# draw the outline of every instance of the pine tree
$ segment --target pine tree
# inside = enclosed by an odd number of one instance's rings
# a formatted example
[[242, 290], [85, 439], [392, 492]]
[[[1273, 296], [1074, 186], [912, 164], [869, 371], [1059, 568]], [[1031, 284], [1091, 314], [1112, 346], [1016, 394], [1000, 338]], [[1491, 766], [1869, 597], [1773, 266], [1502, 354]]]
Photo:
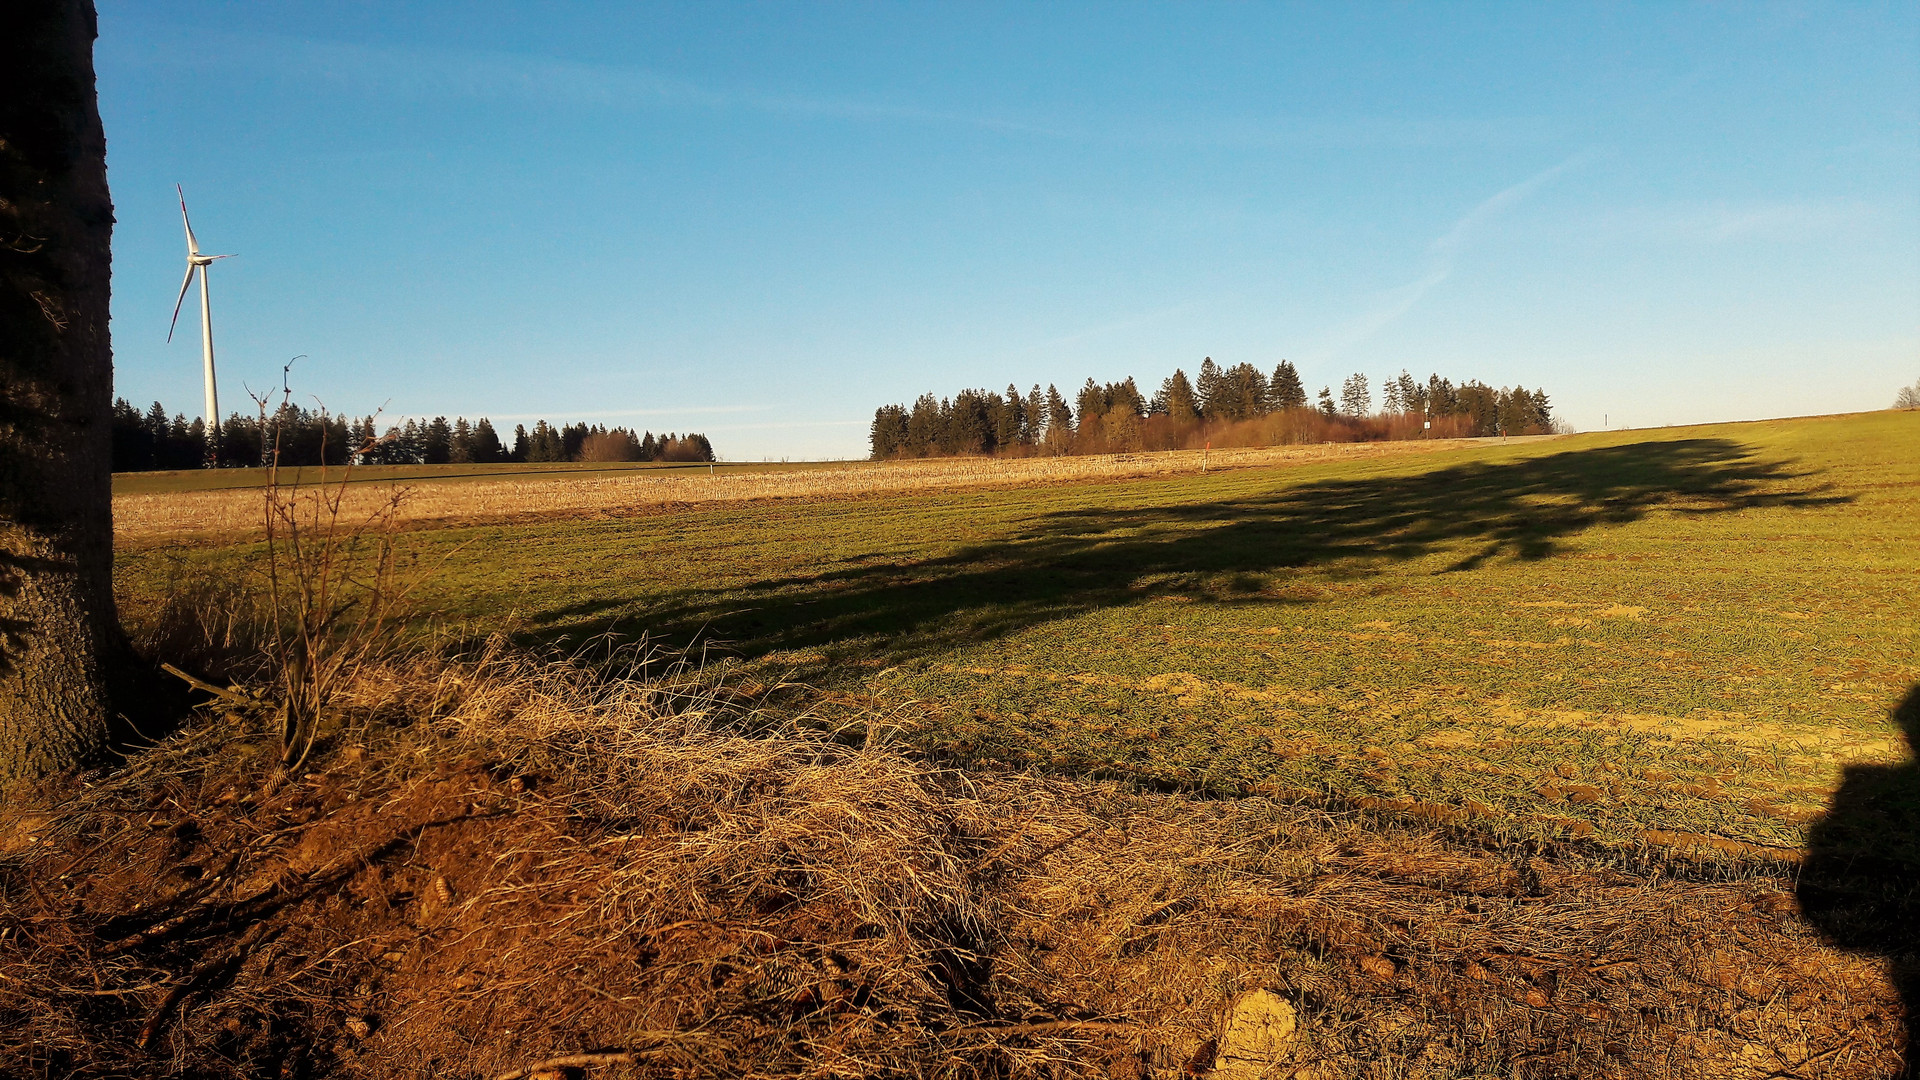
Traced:
[[[877, 461], [889, 459], [898, 453], [904, 434], [904, 413], [898, 405], [885, 405], [876, 409], [870, 428], [870, 459]], [[901, 423], [898, 431], [895, 426], [895, 416]], [[646, 444], [651, 445], [650, 435]]]
[[1276, 368], [1269, 384], [1269, 407], [1273, 412], [1306, 407], [1307, 395], [1298, 373], [1290, 361], [1282, 360]]
[[1362, 417], [1371, 413], [1371, 394], [1368, 382], [1364, 374], [1356, 373], [1344, 380], [1341, 398], [1341, 411], [1346, 415], [1352, 417]]
[[471, 438], [471, 460], [480, 463], [498, 463], [505, 460], [506, 452], [488, 418], [481, 417], [474, 426]]
[[1197, 422], [1200, 412], [1192, 386], [1183, 370], [1177, 368], [1174, 373], [1164, 380], [1152, 403], [1152, 411], [1157, 415], [1165, 415], [1178, 426]]
[[1111, 404], [1105, 390], [1089, 377], [1078, 393], [1075, 405], [1075, 413], [1081, 430], [1089, 430], [1088, 425], [1097, 418], [1106, 414]]
[[994, 394], [992, 403], [995, 419], [995, 448], [1002, 450], [1022, 442], [1023, 418], [1024, 409], [1022, 400], [1016, 386], [1009, 384], [1004, 397]]
[[444, 464], [451, 461], [452, 447], [452, 430], [445, 416], [438, 416], [425, 425], [422, 435], [421, 452], [423, 464]]
[[908, 416], [907, 436], [903, 446], [904, 455], [911, 457], [925, 457], [936, 453], [944, 425], [940, 401], [931, 393], [926, 393], [917, 398]]
[[1404, 368], [1394, 382], [1400, 404], [1400, 411], [1410, 413], [1425, 413], [1425, 401], [1420, 385]]
[[1329, 418], [1339, 415], [1329, 386], [1323, 386], [1318, 395], [1318, 406], [1323, 415]]
[[472, 427], [464, 417], [458, 417], [454, 422], [450, 437], [449, 458], [452, 463], [470, 463], [474, 461], [472, 442]]
[[1245, 420], [1265, 413], [1268, 393], [1267, 381], [1263, 373], [1249, 363], [1240, 363], [1221, 373], [1218, 412], [1224, 420]]
[[1202, 418], [1210, 421], [1219, 417], [1221, 413], [1223, 388], [1220, 370], [1210, 357], [1205, 357], [1199, 370], [1195, 388], [1198, 410]]
[[1030, 446], [1038, 445], [1043, 440], [1047, 419], [1046, 402], [1037, 383], [1032, 386], [1024, 402], [1022, 440], [1023, 444]]
[[1054, 385], [1050, 384], [1047, 389], [1045, 403], [1046, 420], [1044, 437], [1047, 446], [1055, 452], [1063, 452], [1070, 444], [1074, 434], [1074, 417], [1072, 411]]

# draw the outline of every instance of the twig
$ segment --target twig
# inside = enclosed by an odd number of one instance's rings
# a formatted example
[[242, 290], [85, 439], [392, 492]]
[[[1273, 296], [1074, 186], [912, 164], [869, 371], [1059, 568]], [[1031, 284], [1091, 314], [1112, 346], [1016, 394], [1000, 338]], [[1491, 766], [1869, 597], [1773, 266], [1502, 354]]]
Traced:
[[[498, 1074], [491, 1080], [521, 1080], [539, 1073], [565, 1068], [579, 1068], [610, 1064], [626, 1064], [635, 1063], [665, 1048], [657, 1046], [647, 1049], [573, 1053], [540, 1060], [519, 1068]], [[688, 1037], [687, 1033], [657, 1033], [656, 1038], [662, 1042]]]
[[216, 686], [185, 672], [169, 663], [162, 662], [160, 666], [162, 670], [182, 680], [194, 688], [214, 695], [222, 699], [238, 705], [249, 706], [259, 703], [233, 691]]
[[143, 1026], [136, 1043], [137, 1048], [145, 1049], [159, 1033], [173, 1009], [189, 998], [214, 974], [243, 961], [252, 948], [267, 934], [269, 923], [263, 921], [254, 923], [231, 949], [218, 958], [196, 967], [188, 977], [175, 984]]

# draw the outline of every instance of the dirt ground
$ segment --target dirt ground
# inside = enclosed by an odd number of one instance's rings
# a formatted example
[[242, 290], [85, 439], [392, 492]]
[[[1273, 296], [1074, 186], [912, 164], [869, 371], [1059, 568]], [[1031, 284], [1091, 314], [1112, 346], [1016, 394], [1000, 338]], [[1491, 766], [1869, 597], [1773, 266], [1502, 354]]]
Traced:
[[[242, 708], [214, 712], [118, 769], [52, 783], [6, 821], [0, 893], [0, 1071], [9, 1076], [472, 1076], [1096, 1076], [1455, 1077], [1882, 1077], [1900, 1074], [1907, 1030], [1887, 955], [1844, 951], [1801, 917], [1794, 866], [1670, 848], [1511, 844], [1388, 806], [1184, 797], [1012, 772], [960, 771], [807, 732], [751, 694], [654, 680], [620, 680], [496, 652], [475, 661], [420, 663], [362, 677], [306, 770], [282, 776], [267, 717]], [[1290, 1025], [1252, 1052], [1222, 1044], [1232, 1002], [1266, 989]]]

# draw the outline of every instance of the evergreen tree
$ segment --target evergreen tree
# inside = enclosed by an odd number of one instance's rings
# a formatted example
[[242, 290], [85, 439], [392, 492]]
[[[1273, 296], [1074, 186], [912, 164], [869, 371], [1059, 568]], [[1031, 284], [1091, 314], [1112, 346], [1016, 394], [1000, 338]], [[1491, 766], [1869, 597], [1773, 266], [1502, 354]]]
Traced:
[[444, 415], [435, 418], [424, 426], [422, 437], [422, 463], [431, 465], [450, 463], [452, 456], [452, 430]]
[[454, 422], [450, 435], [449, 460], [454, 463], [466, 464], [473, 462], [472, 447], [472, 429], [468, 421], [463, 417], [458, 417]]
[[1047, 419], [1046, 402], [1037, 382], [1030, 390], [1024, 402], [1022, 440], [1023, 444], [1030, 446], [1038, 445], [1043, 440]]
[[1156, 415], [1165, 415], [1176, 424], [1184, 425], [1196, 422], [1200, 416], [1200, 409], [1192, 386], [1183, 370], [1177, 368], [1174, 373], [1164, 380], [1151, 405], [1151, 411]]
[[996, 449], [1004, 449], [1023, 442], [1024, 404], [1016, 386], [1009, 384], [1003, 397], [995, 394], [993, 401]]
[[1209, 421], [1219, 418], [1223, 403], [1223, 388], [1220, 370], [1210, 357], [1205, 357], [1199, 370], [1195, 388], [1197, 403], [1202, 418]]
[[1053, 384], [1049, 384], [1046, 394], [1045, 405], [1046, 420], [1044, 438], [1047, 446], [1056, 452], [1062, 452], [1070, 445], [1074, 432], [1074, 417], [1071, 409]]
[[1148, 403], [1138, 388], [1133, 378], [1130, 376], [1120, 382], [1108, 384], [1104, 389], [1104, 396], [1109, 414], [1123, 414], [1134, 419], [1139, 419], [1148, 413]]
[[1323, 386], [1318, 395], [1318, 407], [1324, 416], [1331, 418], [1339, 414], [1329, 387]]
[[1306, 407], [1307, 395], [1297, 371], [1290, 361], [1282, 360], [1276, 368], [1269, 384], [1269, 407], [1273, 412]]
[[518, 463], [529, 461], [532, 453], [532, 445], [530, 436], [524, 424], [517, 424], [515, 430], [514, 443], [508, 460]]
[[1090, 377], [1078, 392], [1074, 410], [1081, 430], [1090, 430], [1089, 425], [1097, 418], [1106, 414], [1111, 404], [1104, 389]]
[[1344, 380], [1341, 398], [1341, 412], [1350, 417], [1362, 417], [1371, 413], [1371, 394], [1368, 382], [1364, 374], [1356, 373]]
[[965, 390], [958, 393], [947, 408], [942, 452], [948, 455], [971, 455], [989, 453], [993, 450], [994, 425], [989, 404], [989, 396], [985, 391]]
[[931, 393], [926, 393], [917, 398], [908, 417], [908, 429], [903, 449], [905, 456], [918, 457], [928, 456], [937, 452], [938, 442], [944, 426], [940, 401]]
[[1419, 383], [1404, 369], [1394, 381], [1397, 396], [1400, 406], [1398, 411], [1410, 413], [1425, 413], [1425, 398]]
[[477, 463], [498, 463], [506, 460], [506, 453], [489, 419], [482, 417], [475, 424], [472, 431], [470, 445], [470, 459]]
[[152, 433], [143, 414], [121, 397], [115, 401], [112, 410], [112, 471], [117, 472], [143, 471], [153, 468], [154, 449]]
[[1227, 420], [1244, 420], [1263, 414], [1266, 410], [1268, 390], [1266, 377], [1252, 364], [1241, 363], [1223, 371], [1219, 377], [1215, 404], [1209, 406], [1209, 414]]
[[[900, 405], [886, 405], [877, 410], [870, 431], [871, 457], [875, 460], [884, 460], [901, 455], [906, 447], [908, 435], [907, 411]], [[643, 450], [651, 457], [653, 450], [652, 435], [648, 434], [643, 443]]]

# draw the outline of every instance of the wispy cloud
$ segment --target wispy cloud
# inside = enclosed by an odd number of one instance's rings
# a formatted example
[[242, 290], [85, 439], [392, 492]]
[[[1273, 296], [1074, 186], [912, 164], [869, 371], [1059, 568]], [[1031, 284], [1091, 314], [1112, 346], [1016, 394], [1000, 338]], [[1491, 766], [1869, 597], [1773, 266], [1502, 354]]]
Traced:
[[1410, 312], [1430, 291], [1448, 279], [1454, 272], [1456, 256], [1491, 222], [1563, 174], [1584, 164], [1597, 155], [1589, 148], [1485, 198], [1428, 245], [1424, 271], [1413, 280], [1377, 295], [1367, 311], [1336, 328], [1323, 348], [1329, 359], [1366, 341]]

